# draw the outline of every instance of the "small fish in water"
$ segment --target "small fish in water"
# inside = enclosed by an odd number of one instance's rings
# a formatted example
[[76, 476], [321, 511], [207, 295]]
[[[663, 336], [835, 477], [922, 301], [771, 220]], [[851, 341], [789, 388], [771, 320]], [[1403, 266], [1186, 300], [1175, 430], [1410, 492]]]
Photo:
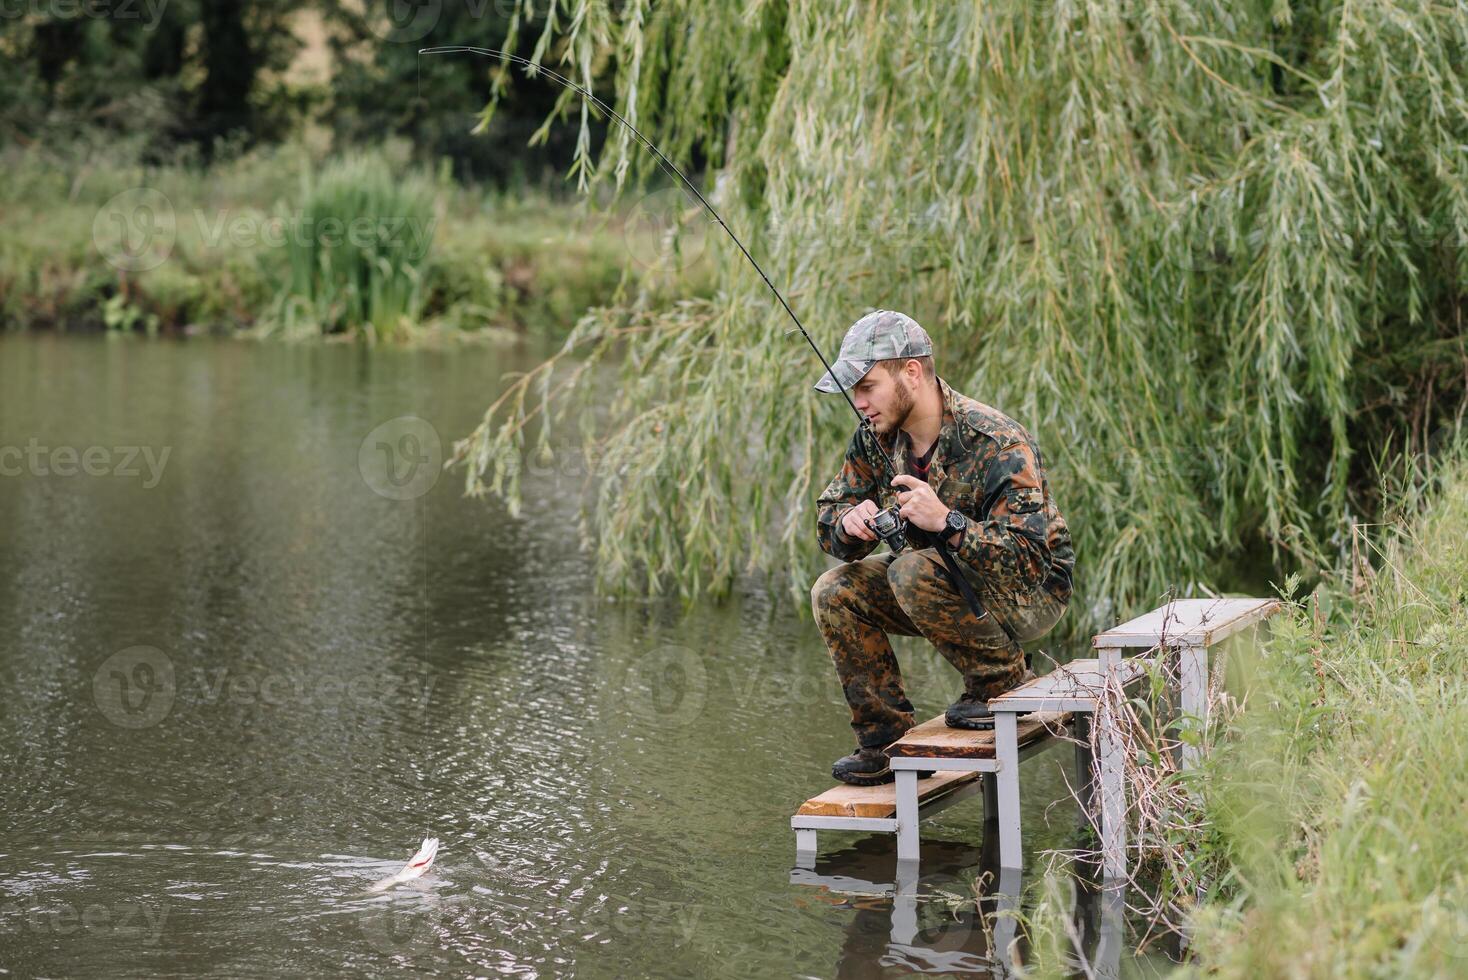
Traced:
[[425, 838], [420, 848], [402, 869], [393, 875], [382, 879], [372, 885], [368, 891], [377, 892], [386, 890], [400, 883], [420, 877], [431, 868], [436, 857], [439, 844], [438, 838]]

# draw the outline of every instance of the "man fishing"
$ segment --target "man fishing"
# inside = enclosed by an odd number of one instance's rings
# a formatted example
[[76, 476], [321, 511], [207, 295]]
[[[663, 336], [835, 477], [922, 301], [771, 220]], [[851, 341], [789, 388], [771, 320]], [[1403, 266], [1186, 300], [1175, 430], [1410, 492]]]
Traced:
[[[945, 714], [949, 726], [984, 729], [994, 724], [986, 700], [1017, 685], [1025, 674], [1021, 641], [1040, 637], [1051, 629], [1069, 603], [1074, 558], [1067, 527], [1047, 491], [1037, 446], [1021, 425], [994, 409], [952, 391], [933, 371], [931, 341], [918, 323], [900, 313], [879, 310], [860, 319], [846, 334], [836, 364], [830, 365], [783, 295], [695, 184], [633, 124], [583, 86], [532, 60], [495, 49], [455, 45], [420, 49], [419, 56], [468, 54], [499, 59], [572, 90], [627, 129], [715, 220], [758, 274], [827, 370], [816, 389], [841, 394], [863, 421], [848, 449], [842, 471], [819, 498], [819, 540], [824, 551], [847, 562], [820, 577], [812, 590], [813, 607], [850, 705], [859, 749], [835, 763], [832, 773], [846, 782], [869, 785], [893, 779], [883, 749], [915, 723], [887, 633], [927, 637], [963, 675], [964, 692]], [[888, 511], [899, 507], [914, 549], [899, 545], [900, 536], [884, 538], [898, 550], [870, 559], [878, 538], [868, 521], [877, 515], [887, 536], [896, 522]]]
[[[888, 635], [924, 636], [963, 676], [963, 692], [944, 714], [948, 726], [975, 730], [993, 727], [987, 702], [1028, 678], [1021, 643], [1047, 634], [1065, 611], [1071, 595], [1074, 558], [1069, 531], [1049, 492], [1038, 446], [1023, 426], [997, 410], [954, 391], [934, 372], [932, 343], [922, 327], [903, 313], [879, 310], [860, 318], [845, 334], [837, 360], [814, 387], [829, 394], [846, 390], [867, 422], [851, 439], [841, 471], [818, 498], [818, 539], [823, 550], [844, 562], [821, 575], [812, 588], [812, 608], [849, 705], [859, 748], [833, 765], [833, 776], [849, 784], [873, 785], [893, 780], [885, 749], [915, 723]], [[906, 522], [907, 549], [869, 557], [880, 541], [869, 520], [895, 503]]]

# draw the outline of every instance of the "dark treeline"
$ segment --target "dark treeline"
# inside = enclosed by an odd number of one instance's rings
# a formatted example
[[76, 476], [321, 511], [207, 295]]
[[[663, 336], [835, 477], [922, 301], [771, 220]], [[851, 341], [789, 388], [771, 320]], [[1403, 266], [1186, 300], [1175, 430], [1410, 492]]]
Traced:
[[[144, 162], [159, 162], [192, 153], [207, 161], [226, 146], [247, 147], [284, 139], [310, 125], [325, 126], [339, 147], [380, 144], [387, 136], [404, 138], [423, 161], [450, 160], [460, 179], [500, 184], [562, 173], [575, 154], [576, 126], [551, 126], [534, 147], [528, 141], [554, 107], [558, 89], [512, 76], [487, 133], [472, 132], [491, 95], [492, 60], [464, 56], [419, 58], [418, 49], [443, 44], [502, 45], [515, 5], [509, 0], [446, 0], [442, 3], [402, 4], [382, 0], [26, 0], [0, 18], [0, 85], [7, 94], [0, 111], [0, 142], [23, 146], [87, 136], [138, 142]], [[515, 53], [529, 57], [545, 24], [532, 19], [521, 23]]]

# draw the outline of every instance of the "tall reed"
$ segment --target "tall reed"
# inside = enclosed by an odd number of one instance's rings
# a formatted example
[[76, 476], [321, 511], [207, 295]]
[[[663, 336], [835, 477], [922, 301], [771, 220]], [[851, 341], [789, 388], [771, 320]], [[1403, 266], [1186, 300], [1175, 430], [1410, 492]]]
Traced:
[[429, 291], [430, 248], [440, 215], [434, 181], [419, 172], [396, 173], [380, 154], [363, 153], [330, 161], [318, 175], [307, 169], [300, 208], [286, 221], [289, 281], [276, 296], [271, 324], [292, 333], [357, 333], [370, 341], [398, 339], [412, 331], [422, 318]]

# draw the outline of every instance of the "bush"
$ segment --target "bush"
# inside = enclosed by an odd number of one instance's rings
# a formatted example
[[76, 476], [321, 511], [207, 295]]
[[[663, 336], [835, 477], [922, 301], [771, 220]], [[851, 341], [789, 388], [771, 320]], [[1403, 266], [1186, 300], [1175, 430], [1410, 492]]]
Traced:
[[289, 282], [277, 295], [275, 305], [277, 321], [295, 330], [308, 329], [325, 333], [356, 331], [369, 340], [394, 340], [412, 331], [422, 316], [428, 291], [429, 251], [441, 213], [433, 181], [420, 173], [396, 174], [380, 154], [358, 154], [328, 163], [319, 179], [307, 172], [301, 208], [286, 220]]

